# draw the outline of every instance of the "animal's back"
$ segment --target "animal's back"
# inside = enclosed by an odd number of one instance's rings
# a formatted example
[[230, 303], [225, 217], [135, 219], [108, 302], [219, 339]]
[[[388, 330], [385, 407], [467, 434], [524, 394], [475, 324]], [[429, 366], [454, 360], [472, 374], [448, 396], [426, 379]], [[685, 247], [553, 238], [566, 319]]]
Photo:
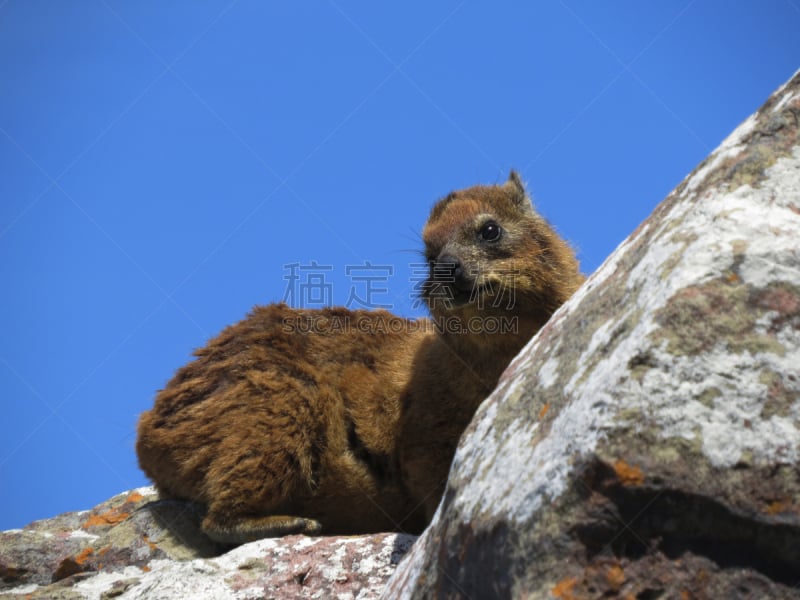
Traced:
[[[196, 353], [197, 359], [180, 369], [156, 399], [153, 409], [141, 415], [137, 448], [140, 464], [163, 496], [197, 500], [209, 506], [204, 528], [214, 537], [227, 542], [294, 531], [315, 532], [315, 522], [324, 522], [326, 533], [405, 528], [416, 531], [423, 525], [398, 483], [393, 460], [400, 400], [415, 351], [431, 336], [427, 322], [402, 319], [384, 311], [351, 311], [346, 309], [298, 310], [279, 304], [256, 308], [246, 319], [226, 329]], [[245, 532], [239, 523], [228, 522], [229, 515], [254, 515]], [[283, 515], [301, 515], [307, 519], [298, 521]]]

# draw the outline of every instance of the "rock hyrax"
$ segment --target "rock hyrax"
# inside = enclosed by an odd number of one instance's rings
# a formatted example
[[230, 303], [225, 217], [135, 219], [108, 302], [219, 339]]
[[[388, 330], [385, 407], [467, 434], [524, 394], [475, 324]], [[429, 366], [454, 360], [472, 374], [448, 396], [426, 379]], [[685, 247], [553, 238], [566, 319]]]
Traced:
[[140, 465], [163, 497], [199, 501], [207, 510], [201, 527], [214, 540], [231, 543], [293, 533], [352, 534], [392, 530], [419, 533], [430, 520], [441, 497], [456, 444], [481, 401], [491, 392], [510, 360], [583, 281], [573, 251], [535, 211], [517, 174], [513, 171], [504, 185], [478, 186], [451, 193], [436, 204], [422, 233], [430, 272], [421, 291], [433, 318], [411, 322], [381, 310], [293, 309], [281, 304], [256, 307], [247, 317], [212, 339], [157, 395], [154, 407], [141, 415], [136, 446]]

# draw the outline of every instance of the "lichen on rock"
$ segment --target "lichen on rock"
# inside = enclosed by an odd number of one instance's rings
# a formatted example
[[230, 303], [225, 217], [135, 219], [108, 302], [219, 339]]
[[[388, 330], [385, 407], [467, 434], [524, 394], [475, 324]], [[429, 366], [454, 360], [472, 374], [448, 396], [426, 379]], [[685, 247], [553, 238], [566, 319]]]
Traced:
[[119, 494], [89, 511], [70, 513], [33, 523], [22, 529], [0, 533], [0, 596], [16, 598], [70, 598], [214, 599], [232, 597], [270, 597], [293, 598], [326, 597], [332, 593], [367, 599], [377, 597], [399, 561], [414, 541], [414, 536], [390, 533], [367, 536], [316, 538], [301, 536], [261, 540], [232, 549], [215, 543], [204, 535], [199, 526], [202, 515], [196, 505], [179, 501], [159, 501], [152, 487]]

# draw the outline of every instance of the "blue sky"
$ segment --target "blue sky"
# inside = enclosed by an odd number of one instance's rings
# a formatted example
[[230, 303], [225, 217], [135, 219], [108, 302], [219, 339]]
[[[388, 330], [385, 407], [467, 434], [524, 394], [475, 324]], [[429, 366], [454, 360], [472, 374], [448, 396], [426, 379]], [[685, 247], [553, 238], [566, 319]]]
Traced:
[[370, 299], [408, 317], [421, 314], [412, 297], [418, 235], [433, 202], [453, 188], [504, 181], [511, 166], [521, 171], [541, 212], [578, 248], [584, 272], [591, 272], [711, 150], [800, 67], [800, 0], [731, 1], [725, 0], [481, 2], [465, 1], [382, 3], [336, 1], [267, 3], [254, 1], [158, 2], [5, 0], [0, 3], [0, 322], [0, 488], [0, 529], [91, 506], [120, 491], [146, 484], [134, 454], [136, 416], [151, 406], [154, 394], [200, 345], [254, 306], [286, 297], [290, 263], [319, 266], [306, 273], [323, 277], [337, 305], [365, 292], [354, 268], [370, 262], [379, 292]]

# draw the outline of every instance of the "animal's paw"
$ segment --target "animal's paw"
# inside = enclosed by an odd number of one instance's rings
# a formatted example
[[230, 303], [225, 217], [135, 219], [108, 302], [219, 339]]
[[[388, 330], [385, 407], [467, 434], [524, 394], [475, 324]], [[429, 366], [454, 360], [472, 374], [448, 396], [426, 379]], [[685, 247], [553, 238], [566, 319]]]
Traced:
[[321, 533], [322, 525], [314, 519], [284, 515], [272, 515], [260, 517], [246, 517], [235, 519], [227, 518], [222, 522], [209, 515], [203, 520], [202, 529], [212, 540], [227, 544], [240, 544], [267, 537], [277, 537], [295, 534], [315, 535]]

